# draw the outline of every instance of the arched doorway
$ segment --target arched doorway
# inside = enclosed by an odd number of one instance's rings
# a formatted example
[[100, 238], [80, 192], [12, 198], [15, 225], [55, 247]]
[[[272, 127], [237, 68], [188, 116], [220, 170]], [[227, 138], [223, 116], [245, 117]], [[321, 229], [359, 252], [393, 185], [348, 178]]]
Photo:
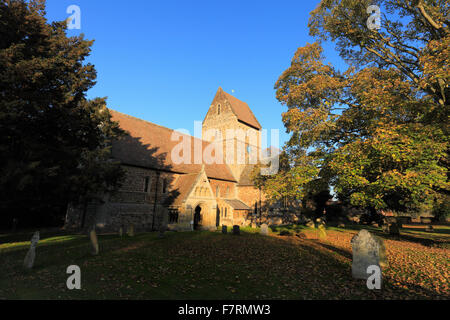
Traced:
[[202, 214], [201, 213], [202, 209], [200, 205], [197, 205], [194, 212], [194, 230], [198, 230], [200, 225], [201, 225], [202, 218]]

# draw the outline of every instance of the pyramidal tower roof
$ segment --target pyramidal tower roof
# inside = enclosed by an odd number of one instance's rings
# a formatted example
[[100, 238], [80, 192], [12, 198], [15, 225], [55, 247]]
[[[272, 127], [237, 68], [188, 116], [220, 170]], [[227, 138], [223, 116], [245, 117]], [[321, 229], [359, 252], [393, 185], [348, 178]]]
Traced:
[[236, 116], [238, 120], [259, 130], [261, 130], [261, 126], [248, 105], [248, 104], [227, 93], [220, 87], [217, 92], [216, 97], [222, 94], [230, 104], [233, 112]]

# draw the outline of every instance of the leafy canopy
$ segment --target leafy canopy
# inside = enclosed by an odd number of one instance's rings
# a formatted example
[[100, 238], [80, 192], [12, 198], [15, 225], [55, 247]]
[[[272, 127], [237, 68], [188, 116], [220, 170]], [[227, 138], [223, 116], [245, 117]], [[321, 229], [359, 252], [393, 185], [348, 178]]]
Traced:
[[66, 37], [66, 21], [49, 23], [45, 19], [45, 1], [0, 0], [0, 152], [2, 156], [0, 160], [0, 206], [13, 214], [20, 212], [41, 212], [59, 205], [63, 206], [70, 201], [77, 201], [95, 194], [101, 193], [117, 185], [120, 175], [118, 164], [108, 161], [110, 140], [120, 137], [122, 133], [117, 124], [112, 122], [104, 98], [86, 99], [86, 92], [95, 84], [96, 72], [93, 65], [84, 61], [90, 53], [93, 41], [84, 40], [83, 35], [72, 37]]
[[[283, 122], [291, 137], [285, 147], [289, 165], [288, 172], [294, 173], [299, 171], [299, 166], [315, 166], [319, 171], [317, 177], [301, 180], [294, 188], [303, 187], [309, 181], [321, 180], [333, 186], [339, 197], [356, 205], [380, 209], [410, 210], [429, 209], [437, 202], [442, 201], [449, 191], [448, 174], [449, 57], [448, 1], [416, 0], [403, 1], [393, 0], [377, 1], [382, 13], [380, 30], [370, 30], [367, 26], [368, 15], [366, 10], [374, 1], [348, 0], [323, 0], [311, 14], [309, 24], [310, 34], [318, 41], [299, 48], [293, 57], [291, 65], [279, 78], [275, 86], [277, 99], [289, 108], [283, 115]], [[347, 70], [340, 70], [325, 62], [321, 41], [333, 40], [340, 55], [348, 65]], [[275, 177], [266, 185], [270, 190], [270, 185], [287, 172], [282, 172], [279, 177]]]

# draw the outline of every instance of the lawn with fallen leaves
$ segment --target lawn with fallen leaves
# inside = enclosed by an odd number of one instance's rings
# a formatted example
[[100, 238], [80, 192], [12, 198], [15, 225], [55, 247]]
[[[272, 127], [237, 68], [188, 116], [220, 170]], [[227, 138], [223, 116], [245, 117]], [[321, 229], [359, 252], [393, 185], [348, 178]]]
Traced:
[[[361, 226], [350, 226], [346, 228], [327, 228], [327, 238], [320, 237], [318, 231], [298, 225], [272, 229], [269, 236], [260, 235], [258, 229], [243, 229], [240, 236], [218, 232], [167, 232], [162, 240], [154, 233], [139, 234], [134, 237], [111, 235], [99, 235], [100, 255], [94, 256], [90, 255], [91, 248], [88, 236], [73, 234], [43, 234], [37, 248], [35, 267], [29, 271], [21, 267], [28, 248], [31, 233], [11, 235], [0, 235], [0, 299], [449, 299], [450, 257], [450, 227], [436, 225], [433, 233], [424, 232], [424, 227], [404, 226], [399, 237], [384, 235], [378, 228], [365, 227], [385, 239], [389, 267], [383, 270], [383, 288], [379, 290], [368, 290], [365, 281], [352, 279], [351, 272], [352, 257], [350, 240], [357, 233]], [[82, 290], [69, 290], [66, 285], [67, 277], [66, 270], [69, 265], [78, 265], [81, 269]], [[288, 230], [291, 235], [279, 236], [281, 230]]]

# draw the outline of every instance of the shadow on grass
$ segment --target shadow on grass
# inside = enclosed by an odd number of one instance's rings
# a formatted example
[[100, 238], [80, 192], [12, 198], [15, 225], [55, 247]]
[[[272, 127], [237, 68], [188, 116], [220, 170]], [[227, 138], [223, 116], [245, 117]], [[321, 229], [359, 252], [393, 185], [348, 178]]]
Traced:
[[[344, 250], [332, 246], [316, 240], [308, 240], [306, 241], [298, 241], [298, 246], [316, 257], [320, 257], [320, 260], [327, 261], [333, 260], [333, 264], [341, 271], [344, 282], [355, 284], [360, 283], [362, 288], [368, 291], [366, 297], [357, 296], [345, 297], [343, 299], [363, 299], [373, 297], [377, 299], [410, 299], [437, 298], [441, 299], [446, 297], [441, 294], [418, 285], [414, 285], [396, 280], [395, 281], [388, 278], [383, 278], [383, 286], [382, 290], [370, 290], [366, 288], [365, 280], [359, 280], [351, 278], [351, 268], [352, 254]], [[339, 255], [349, 260], [349, 264], [344, 263], [334, 255], [317, 249], [312, 246], [307, 244], [307, 242], [313, 243], [319, 247], [326, 249]], [[332, 272], [337, 269], [332, 268], [322, 272]], [[336, 272], [333, 277], [339, 277]], [[339, 290], [339, 284], [336, 289]]]
[[[384, 239], [391, 240], [412, 242], [431, 247], [435, 246], [440, 247], [444, 245], [449, 243], [450, 239], [445, 239], [445, 236], [443, 237], [435, 233], [415, 233], [418, 231], [422, 231], [412, 228], [400, 228], [400, 235], [394, 235], [388, 234], [384, 232], [379, 228], [374, 227], [370, 226], [360, 225], [346, 225], [345, 229], [348, 230], [361, 231], [359, 230], [365, 229], [378, 236]], [[337, 229], [333, 228], [332, 230], [340, 231]], [[445, 232], [441, 233], [445, 235]]]
[[[138, 234], [132, 238], [125, 236], [122, 239], [116, 235], [99, 235], [100, 255], [91, 257], [89, 238], [83, 237], [58, 243], [59, 247], [49, 244], [38, 248], [36, 269], [29, 273], [24, 273], [16, 268], [23, 262], [24, 252], [7, 254], [9, 261], [6, 272], [16, 277], [18, 286], [24, 287], [33, 283], [37, 289], [43, 283], [51, 288], [35, 294], [54, 294], [53, 286], [64, 285], [66, 276], [64, 272], [69, 263], [80, 265], [83, 269], [88, 288], [87, 293], [80, 292], [78, 298], [97, 297], [97, 289], [107, 287], [105, 298], [119, 298], [118, 292], [129, 298], [207, 299], [212, 298], [254, 298], [262, 292], [276, 298], [280, 291], [290, 298], [317, 299], [380, 299], [391, 298], [402, 299], [408, 296], [413, 298], [434, 297], [438, 294], [418, 286], [402, 288], [385, 279], [384, 284], [388, 290], [372, 291], [366, 288], [365, 280], [352, 280], [349, 253], [329, 245], [314, 241], [290, 241], [296, 237], [270, 237], [258, 235], [243, 228], [240, 236], [203, 231], [181, 233], [169, 232], [161, 239], [154, 233]], [[242, 290], [246, 290], [240, 297], [233, 293], [227, 293], [226, 286], [238, 286], [234, 275], [239, 275]], [[283, 285], [288, 282], [293, 287], [302, 290], [292, 291]], [[114, 281], [106, 282], [99, 278], [114, 276]], [[38, 279], [32, 278], [38, 273], [45, 273], [45, 277]], [[179, 287], [189, 289], [186, 293], [175, 290]], [[247, 276], [256, 277], [259, 281], [246, 280]], [[332, 251], [345, 257], [347, 262], [336, 256]], [[128, 284], [136, 287], [131, 293], [127, 288]], [[274, 288], [268, 280], [278, 282]], [[157, 288], [153, 290], [149, 283], [157, 284]], [[7, 283], [11, 287], [16, 287], [16, 282]], [[128, 248], [124, 253], [116, 250], [122, 248]], [[155, 277], [155, 272], [159, 272], [163, 278]], [[65, 297], [71, 297], [72, 293], [63, 293]], [[142, 286], [137, 286], [135, 280], [139, 280]], [[216, 280], [215, 276], [220, 276], [221, 280]], [[189, 284], [195, 285], [191, 290]], [[55, 278], [47, 279], [47, 275]]]

